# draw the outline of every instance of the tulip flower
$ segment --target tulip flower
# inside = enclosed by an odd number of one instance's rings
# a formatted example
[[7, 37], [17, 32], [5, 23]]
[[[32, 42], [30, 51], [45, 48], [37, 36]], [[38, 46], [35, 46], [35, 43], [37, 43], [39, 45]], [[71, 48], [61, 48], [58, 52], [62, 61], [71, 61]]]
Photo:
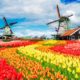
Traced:
[[2, 77], [2, 80], [8, 79], [9, 80], [9, 79], [14, 80], [23, 80], [22, 76], [19, 72], [18, 74], [15, 69], [13, 68], [15, 67], [13, 67], [8, 64], [7, 63], [5, 59], [0, 59], [0, 80]]

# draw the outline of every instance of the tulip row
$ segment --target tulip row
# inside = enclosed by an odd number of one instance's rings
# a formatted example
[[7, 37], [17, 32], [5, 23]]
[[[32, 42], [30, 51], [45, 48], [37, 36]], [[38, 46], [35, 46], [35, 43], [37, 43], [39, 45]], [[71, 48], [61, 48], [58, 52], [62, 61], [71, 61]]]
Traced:
[[[16, 53], [17, 48], [8, 48], [6, 49], [1, 51], [0, 54], [0, 58], [5, 58], [8, 62], [8, 63], [14, 67], [18, 72], [21, 72], [25, 80], [33, 80], [31, 79], [35, 80], [35, 79], [39, 80], [37, 79], [42, 80], [50, 80], [48, 79], [53, 80], [65, 78], [63, 79], [67, 80], [67, 78], [62, 75], [61, 74], [60, 72], [56, 72], [54, 75], [54, 69], [51, 69], [47, 67], [43, 68], [45, 67], [42, 67], [41, 63], [31, 60], [30, 59], [25, 57], [26, 56], [20, 56], [20, 55]], [[12, 79], [15, 80], [17, 79]]]
[[70, 43], [72, 44], [68, 44], [64, 46], [58, 45], [59, 46], [54, 46], [50, 48], [53, 52], [54, 51], [62, 53], [69, 55], [71, 55], [80, 56], [80, 43]]
[[0, 59], [0, 80], [23, 80], [22, 75], [22, 74], [16, 72], [16, 71], [12, 66], [8, 65], [5, 59]]
[[25, 40], [27, 41], [17, 41], [5, 42], [0, 42], [0, 47], [16, 47], [29, 45], [36, 43], [37, 42], [29, 41]]
[[45, 40], [47, 41], [42, 41], [38, 42], [39, 45], [50, 46], [51, 46], [54, 45], [52, 46], [59, 45], [64, 45], [68, 43], [69, 41], [62, 40], [64, 41], [58, 40]]
[[68, 76], [69, 79], [73, 79], [71, 78], [75, 79], [78, 78], [76, 79], [80, 79], [79, 75], [80, 71], [79, 72], [80, 68], [80, 58], [78, 57], [79, 58], [71, 56], [66, 56], [59, 53], [57, 53], [53, 52], [55, 53], [47, 52], [48, 53], [40, 51], [35, 48], [39, 46], [37, 45], [32, 45], [30, 46], [22, 47], [18, 48], [18, 51], [23, 54], [27, 56], [32, 57], [38, 60], [43, 63], [44, 62], [50, 63], [56, 65], [61, 68], [63, 68], [61, 69], [59, 70], [59, 67], [58, 70], [60, 71], [63, 69], [63, 70], [66, 70], [61, 73], [67, 76]]
[[[47, 52], [51, 51], [55, 52], [53, 51], [58, 52], [63, 54], [64, 53], [67, 55], [72, 55], [79, 56], [80, 54], [80, 41], [78, 40], [74, 41], [66, 40], [68, 41], [63, 40], [65, 41], [61, 40], [63, 41], [57, 40], [59, 41], [55, 40], [48, 40], [50, 41], [46, 40], [48, 41], [44, 41], [40, 43], [39, 41], [40, 44], [38, 44], [42, 46], [38, 46], [38, 48], [36, 49], [43, 51], [43, 52], [46, 51]], [[53, 43], [52, 44], [52, 42], [53, 42]], [[53, 46], [53, 44], [54, 44], [54, 45]], [[76, 53], [76, 54], [75, 55], [75, 53]]]

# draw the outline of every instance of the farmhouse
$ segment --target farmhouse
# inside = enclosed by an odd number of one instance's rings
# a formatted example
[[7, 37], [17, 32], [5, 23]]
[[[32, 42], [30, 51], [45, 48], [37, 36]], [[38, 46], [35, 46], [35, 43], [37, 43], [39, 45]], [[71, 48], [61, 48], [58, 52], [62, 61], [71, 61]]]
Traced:
[[62, 38], [60, 39], [71, 40], [79, 39], [80, 37], [80, 27], [77, 28], [73, 29], [72, 29], [65, 31], [60, 37]]

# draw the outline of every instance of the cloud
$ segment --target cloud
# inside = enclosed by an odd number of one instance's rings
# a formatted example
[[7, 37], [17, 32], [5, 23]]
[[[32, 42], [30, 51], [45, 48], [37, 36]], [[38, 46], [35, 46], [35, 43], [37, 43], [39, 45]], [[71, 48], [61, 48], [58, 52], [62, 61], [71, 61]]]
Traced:
[[[3, 0], [1, 3], [1, 4], [4, 3], [4, 7], [3, 5], [0, 11], [0, 14], [3, 15], [9, 16], [10, 18], [10, 14], [12, 18], [12, 14], [13, 15], [17, 16], [15, 15], [20, 16], [21, 16], [21, 13], [24, 17], [24, 15], [28, 17], [29, 15], [29, 17], [32, 16], [30, 17], [37, 16], [39, 17], [40, 16], [45, 16], [47, 14], [47, 10], [51, 11], [50, 10], [49, 7], [52, 8], [51, 7], [52, 2], [51, 4], [52, 0], [48, 1], [50, 0], [37, 0], [39, 1], [33, 0], [26, 0], [28, 1], [24, 0], [25, 1], [21, 0], [11, 0], [13, 1], [9, 0]], [[47, 6], [49, 6], [48, 9]]]
[[[52, 34], [52, 30], [48, 31], [44, 30], [44, 32], [36, 31], [35, 30], [33, 31], [34, 30], [26, 31], [24, 30], [26, 25], [26, 27], [29, 27], [31, 23], [31, 26], [35, 24], [39, 25], [37, 26], [42, 25], [44, 28], [43, 24], [46, 25], [46, 23], [47, 23], [54, 20], [58, 19], [57, 11], [56, 8], [56, 4], [58, 4], [60, 9], [60, 13], [62, 16], [67, 15], [73, 14], [74, 15], [70, 18], [72, 23], [73, 25], [74, 23], [73, 27], [75, 25], [79, 25], [80, 23], [80, 4], [76, 3], [67, 4], [67, 5], [64, 4], [59, 1], [61, 0], [2, 0], [1, 2], [0, 0], [1, 5], [0, 6], [0, 17], [6, 16], [10, 18], [24, 18], [24, 17], [29, 20], [25, 20], [25, 23], [23, 20], [23, 23], [16, 24], [17, 29], [18, 27], [17, 31], [15, 27], [14, 29], [12, 30], [17, 32], [15, 32], [17, 36], [18, 35], [24, 36], [24, 34], [30, 35], [34, 35], [39, 34], [37, 35], [42, 35], [46, 33], [46, 35], [50, 34], [50, 31]], [[50, 27], [51, 28], [55, 30], [55, 27], [58, 27], [58, 22], [51, 24]], [[54, 31], [53, 33], [55, 33]]]
[[41, 19], [45, 18], [48, 19], [53, 19], [58, 18], [56, 8], [56, 4], [59, 4], [60, 8], [60, 10], [61, 14], [65, 13], [68, 9], [70, 9], [74, 11], [75, 13], [77, 10], [80, 15], [79, 7], [80, 8], [79, 4], [80, 6], [80, 4], [74, 3], [66, 5], [61, 3], [60, 0], [26, 0], [28, 1], [24, 0], [25, 1], [21, 0], [11, 0], [13, 1], [9, 0], [4, 0], [0, 3], [3, 5], [4, 5], [0, 10], [0, 15], [5, 15], [9, 17], [12, 17], [13, 14], [13, 17], [21, 17], [22, 16], [27, 18], [27, 17], [31, 18], [35, 18], [35, 16], [38, 20], [38, 18]]
[[20, 37], [25, 36], [30, 36], [35, 37], [36, 36], [40, 37], [40, 36], [44, 35], [48, 37], [49, 37], [53, 34], [57, 34], [56, 33], [48, 30], [44, 31], [39, 31], [31, 30], [27, 29], [27, 30], [20, 32], [15, 32], [15, 35]]
[[40, 6], [30, 5], [32, 6], [25, 7], [27, 6], [23, 7], [23, 10], [27, 13], [33, 14], [37, 14], [37, 15], [45, 12], [44, 11]]
[[65, 14], [68, 15], [73, 14], [72, 18], [71, 16], [70, 18], [71, 22], [73, 25], [73, 26], [77, 26], [80, 25], [80, 10], [79, 12], [80, 5], [79, 7], [80, 4], [76, 3], [72, 3], [72, 4], [67, 5], [66, 9], [65, 7], [66, 11]]
[[5, 31], [1, 30], [0, 31], [0, 36], [4, 34], [2, 33]]

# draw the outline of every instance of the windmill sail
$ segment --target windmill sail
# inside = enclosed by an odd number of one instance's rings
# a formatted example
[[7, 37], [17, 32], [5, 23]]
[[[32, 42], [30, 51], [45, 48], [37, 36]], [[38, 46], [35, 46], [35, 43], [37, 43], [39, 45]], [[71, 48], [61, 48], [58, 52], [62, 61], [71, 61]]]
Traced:
[[18, 22], [14, 22], [12, 23], [8, 24], [11, 26], [17, 23]]
[[12, 30], [10, 29], [11, 34], [13, 34]]
[[3, 28], [5, 27], [1, 28], [0, 29], [5, 29]]
[[72, 14], [68, 16], [65, 17], [70, 17], [74, 15]]
[[57, 4], [57, 9], [58, 17], [60, 18], [61, 17], [60, 14], [59, 8]]
[[47, 23], [47, 25], [51, 24], [60, 20], [57, 20]]
[[8, 23], [5, 17], [3, 17], [3, 19], [6, 27], [7, 25], [8, 27]]

